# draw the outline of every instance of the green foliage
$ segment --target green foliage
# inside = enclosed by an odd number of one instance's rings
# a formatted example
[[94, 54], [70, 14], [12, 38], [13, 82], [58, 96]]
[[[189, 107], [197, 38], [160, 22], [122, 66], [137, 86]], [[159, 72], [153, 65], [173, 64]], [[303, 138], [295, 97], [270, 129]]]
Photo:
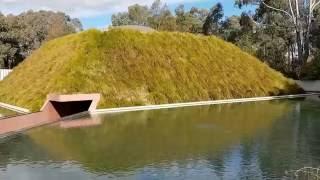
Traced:
[[0, 83], [0, 101], [36, 110], [40, 108], [49, 93], [101, 93], [102, 97], [99, 107], [114, 107], [138, 105], [197, 101], [274, 95], [294, 93], [299, 90], [297, 86], [293, 81], [289, 80], [248, 54], [243, 52], [235, 46], [213, 36], [198, 36], [186, 33], [177, 33], [161, 32], [145, 33], [129, 30], [116, 29], [106, 32], [102, 32], [93, 30], [56, 39], [45, 44], [12, 72], [5, 80]]
[[0, 68], [13, 68], [31, 54], [32, 51], [40, 47], [43, 42], [75, 32], [81, 30], [82, 28], [80, 21], [77, 19], [72, 19], [68, 16], [63, 13], [57, 13], [49, 11], [40, 11], [38, 12], [28, 11], [17, 16], [9, 15], [8, 16], [0, 15]]
[[147, 6], [141, 6], [137, 4], [134, 5], [129, 7], [128, 10], [129, 19], [131, 20], [134, 25], [147, 25], [148, 21], [148, 17], [150, 12], [149, 11]]
[[112, 25], [115, 26], [119, 26], [132, 24], [130, 18], [129, 19], [129, 14], [126, 12], [119, 12], [121, 13], [113, 14], [111, 18], [112, 20]]
[[191, 8], [189, 12], [185, 11], [184, 7], [182, 4], [175, 9], [176, 17], [177, 31], [185, 32], [198, 33], [202, 33], [203, 31], [203, 25], [209, 13], [210, 12], [206, 9], [201, 9], [194, 7]]
[[303, 67], [302, 71], [302, 75], [303, 79], [310, 80], [319, 80], [320, 76], [320, 53], [317, 53], [314, 60], [313, 61], [308, 63]]
[[208, 16], [207, 17], [203, 26], [203, 33], [206, 35], [218, 34], [219, 26], [219, 24], [222, 19], [224, 15], [223, 11], [223, 7], [221, 3], [217, 3], [214, 7], [213, 6]]
[[203, 25], [209, 13], [207, 9], [202, 9], [194, 7], [191, 8], [190, 11], [185, 11], [184, 6], [182, 5], [178, 6], [175, 11], [175, 15], [174, 16], [166, 4], [162, 4], [161, 0], [155, 0], [153, 4], [149, 7], [138, 5], [138, 4], [128, 7], [128, 12], [123, 12], [112, 15], [112, 25], [115, 26], [133, 25], [148, 26], [153, 28], [157, 30], [170, 31], [176, 31], [198, 33], [202, 33], [203, 29]]
[[223, 34], [222, 32], [221, 36], [224, 37], [222, 38], [230, 42], [234, 43], [239, 40], [238, 39], [241, 33], [240, 17], [238, 16], [232, 16], [228, 18], [222, 23]]
[[138, 4], [133, 5], [128, 7], [128, 12], [122, 12], [115, 14], [112, 15], [112, 25], [115, 26], [136, 25], [145, 26], [149, 26], [157, 30], [161, 30], [174, 31], [176, 28], [176, 21], [175, 17], [174, 17], [166, 4], [165, 3], [164, 6], [160, 0], [156, 0], [151, 6], [151, 7], [146, 6], [142, 6]]
[[309, 62], [315, 60], [315, 56], [319, 50], [319, 41], [320, 37], [319, 30], [319, 25], [320, 21], [319, 16], [319, 5], [318, 1], [300, 0], [263, 0], [265, 1], [257, 0], [236, 0], [235, 2], [240, 8], [245, 5], [258, 5], [255, 14], [247, 16], [251, 18], [251, 22], [256, 21], [256, 26], [254, 31], [258, 32], [259, 36], [253, 41], [252, 46], [257, 50], [255, 54], [261, 59], [268, 63], [272, 67], [288, 75], [294, 75], [295, 78], [306, 78], [302, 76], [309, 73], [301, 73], [301, 68], [311, 67]]
[[152, 5], [150, 9], [151, 13], [151, 16], [148, 18], [150, 27], [151, 27], [157, 30], [162, 30], [173, 31], [176, 29], [175, 24], [176, 19], [175, 18], [171, 13], [171, 12], [166, 4], [162, 5], [161, 1], [160, 0], [156, 0]]

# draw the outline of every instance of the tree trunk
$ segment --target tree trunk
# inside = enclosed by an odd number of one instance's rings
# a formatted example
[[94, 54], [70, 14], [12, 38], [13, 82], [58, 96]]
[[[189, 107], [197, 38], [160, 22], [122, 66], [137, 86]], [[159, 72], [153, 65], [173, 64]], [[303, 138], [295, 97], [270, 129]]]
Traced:
[[5, 58], [4, 59], [4, 68], [7, 69], [9, 68], [9, 62], [7, 57]]
[[294, 62], [294, 58], [295, 48], [294, 44], [291, 44], [291, 64], [290, 69], [291, 67], [291, 72], [294, 72], [294, 67], [293, 69]]
[[299, 30], [297, 30], [296, 33], [296, 37], [298, 52], [298, 65], [301, 66], [303, 65], [304, 61], [304, 50], [303, 45], [304, 47], [303, 38], [303, 32]]
[[310, 30], [307, 30], [305, 37], [304, 36], [305, 41], [304, 44], [305, 42], [304, 47], [304, 63], [307, 63], [307, 61], [310, 55]]

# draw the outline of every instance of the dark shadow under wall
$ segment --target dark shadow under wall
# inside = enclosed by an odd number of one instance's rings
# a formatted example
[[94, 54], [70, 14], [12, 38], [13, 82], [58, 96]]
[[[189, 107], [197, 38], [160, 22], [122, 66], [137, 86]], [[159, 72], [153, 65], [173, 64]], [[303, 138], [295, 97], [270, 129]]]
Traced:
[[64, 117], [79, 113], [88, 111], [92, 102], [91, 100], [86, 100], [88, 101], [78, 101], [62, 102], [50, 101], [50, 102], [53, 106], [57, 112], [60, 116], [60, 117]]

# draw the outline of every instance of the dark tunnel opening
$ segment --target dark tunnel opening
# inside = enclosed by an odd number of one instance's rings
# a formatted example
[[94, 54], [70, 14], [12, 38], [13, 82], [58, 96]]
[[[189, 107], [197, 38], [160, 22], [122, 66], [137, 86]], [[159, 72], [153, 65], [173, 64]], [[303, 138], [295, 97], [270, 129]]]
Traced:
[[53, 106], [57, 112], [60, 116], [60, 117], [64, 117], [88, 111], [90, 106], [92, 102], [91, 100], [86, 100], [88, 101], [78, 101], [62, 102], [50, 101]]

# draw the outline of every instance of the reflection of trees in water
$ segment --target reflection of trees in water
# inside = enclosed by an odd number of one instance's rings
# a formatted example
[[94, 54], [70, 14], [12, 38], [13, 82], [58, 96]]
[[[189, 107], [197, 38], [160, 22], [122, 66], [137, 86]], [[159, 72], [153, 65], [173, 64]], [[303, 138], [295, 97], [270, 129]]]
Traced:
[[296, 104], [295, 111], [284, 116], [282, 121], [276, 121], [273, 126], [272, 130], [268, 132], [264, 138], [259, 140], [261, 145], [259, 152], [260, 165], [263, 172], [279, 177], [283, 176], [285, 172], [299, 169], [305, 167], [319, 167], [320, 163], [320, 123], [319, 119], [320, 111], [320, 105], [306, 101], [301, 101]]
[[[35, 143], [43, 147], [58, 159], [65, 160], [74, 160], [80, 162], [85, 166], [92, 170], [105, 172], [117, 170], [127, 170], [131, 168], [143, 167], [152, 163], [160, 163], [166, 161], [172, 161], [198, 158], [206, 159], [216, 167], [218, 172], [224, 165], [224, 157], [231, 147], [238, 144], [244, 139], [251, 139], [260, 134], [265, 133], [272, 127], [274, 122], [280, 118], [291, 109], [291, 103], [279, 102], [268, 102], [246, 103], [239, 105], [229, 105], [186, 108], [150, 111], [126, 113], [121, 114], [107, 115], [103, 117], [105, 120], [101, 126], [88, 128], [72, 129], [65, 130], [58, 127], [46, 127], [33, 130], [28, 133]], [[249, 151], [243, 159], [251, 158], [246, 156], [251, 156]]]

